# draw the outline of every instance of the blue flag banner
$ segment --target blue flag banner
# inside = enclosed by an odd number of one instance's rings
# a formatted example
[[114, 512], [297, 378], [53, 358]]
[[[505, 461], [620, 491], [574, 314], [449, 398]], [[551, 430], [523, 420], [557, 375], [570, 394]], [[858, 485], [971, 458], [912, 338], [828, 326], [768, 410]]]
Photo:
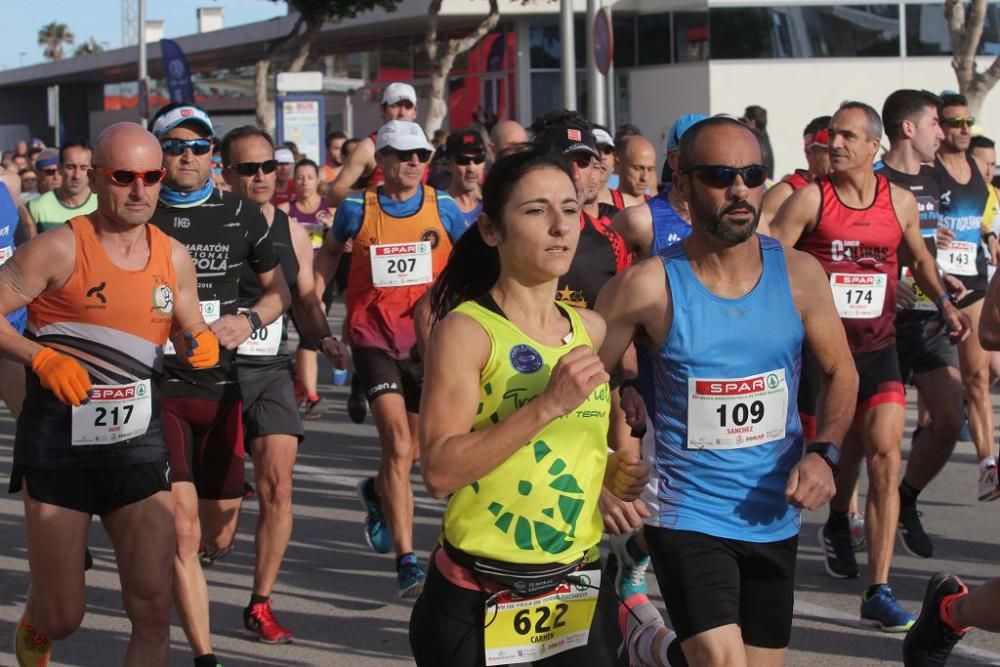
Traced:
[[160, 39], [161, 58], [167, 86], [171, 102], [194, 101], [193, 87], [189, 67], [183, 52], [175, 41], [167, 39]]

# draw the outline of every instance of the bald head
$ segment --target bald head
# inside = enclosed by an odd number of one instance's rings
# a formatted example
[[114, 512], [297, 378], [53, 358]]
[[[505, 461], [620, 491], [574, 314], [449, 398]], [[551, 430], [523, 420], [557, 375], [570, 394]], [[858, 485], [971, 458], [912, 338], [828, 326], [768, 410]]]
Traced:
[[620, 190], [634, 197], [640, 197], [657, 182], [656, 167], [656, 154], [654, 146], [644, 136], [630, 136], [619, 150], [619, 158]]
[[102, 225], [110, 225], [116, 229], [127, 229], [142, 225], [149, 221], [155, 211], [163, 171], [162, 162], [162, 151], [158, 140], [138, 124], [127, 122], [121, 122], [112, 125], [103, 131], [98, 138], [94, 151], [94, 168], [89, 173], [90, 184], [97, 197], [98, 203], [97, 212]]
[[490, 138], [494, 154], [497, 158], [503, 155], [514, 145], [526, 143], [529, 141], [527, 133], [524, 127], [517, 122], [512, 120], [503, 120], [496, 123], [492, 129]]
[[137, 171], [143, 171], [160, 168], [162, 164], [162, 152], [159, 142], [154, 135], [136, 123], [128, 122], [119, 122], [107, 127], [98, 137], [94, 151], [94, 164], [113, 169], [131, 169]]

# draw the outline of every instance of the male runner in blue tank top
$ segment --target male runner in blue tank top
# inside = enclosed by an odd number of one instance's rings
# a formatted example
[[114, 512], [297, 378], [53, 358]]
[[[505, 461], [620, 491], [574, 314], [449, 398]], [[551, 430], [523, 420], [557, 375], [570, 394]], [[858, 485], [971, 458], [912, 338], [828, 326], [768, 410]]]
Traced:
[[[613, 227], [626, 241], [627, 248], [637, 260], [649, 257], [660, 250], [685, 238], [690, 234], [689, 214], [687, 204], [677, 190], [672, 186], [665, 189], [645, 203], [627, 208], [613, 218]], [[667, 163], [672, 173], [676, 174], [678, 149], [682, 136], [693, 126], [708, 117], [701, 114], [687, 114], [679, 118], [672, 127], [667, 140]]]
[[[599, 352], [606, 365], [614, 365], [632, 339], [652, 352], [656, 382], [656, 466], [660, 479], [655, 514], [659, 526], [644, 529], [663, 597], [689, 663], [701, 665], [781, 665], [790, 636], [800, 508], [817, 509], [832, 497], [840, 443], [850, 424], [858, 381], [824, 272], [815, 260], [756, 232], [766, 176], [759, 138], [737, 120], [721, 117], [701, 121], [681, 139], [675, 185], [690, 203], [692, 235], [658, 254], [657, 261], [641, 262], [610, 281], [598, 299], [596, 310], [607, 320], [607, 339]], [[819, 361], [825, 387], [816, 440], [805, 447], [796, 402], [803, 342]], [[628, 630], [630, 645], [658, 626], [653, 623]]]

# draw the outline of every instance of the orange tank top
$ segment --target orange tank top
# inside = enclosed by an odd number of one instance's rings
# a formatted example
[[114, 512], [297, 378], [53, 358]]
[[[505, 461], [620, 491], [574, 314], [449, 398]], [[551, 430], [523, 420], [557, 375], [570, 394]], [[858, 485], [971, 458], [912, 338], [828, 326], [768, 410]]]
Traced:
[[364, 194], [364, 215], [361, 227], [354, 239], [350, 274], [345, 297], [347, 307], [349, 340], [354, 346], [379, 348], [399, 360], [408, 357], [416, 342], [412, 308], [428, 289], [447, 263], [453, 245], [439, 215], [435, 189], [421, 185], [423, 201], [417, 212], [407, 217], [399, 218], [388, 215], [379, 204], [377, 187], [369, 188]]
[[151, 255], [145, 268], [134, 271], [120, 268], [111, 261], [96, 234], [91, 217], [81, 216], [68, 221], [76, 242], [75, 268], [67, 282], [58, 290], [44, 293], [28, 306], [28, 331], [42, 344], [77, 358], [91, 374], [94, 383], [113, 384], [149, 378], [154, 371], [158, 373], [162, 362], [162, 348], [170, 333], [176, 280], [169, 237], [152, 225], [146, 226]]

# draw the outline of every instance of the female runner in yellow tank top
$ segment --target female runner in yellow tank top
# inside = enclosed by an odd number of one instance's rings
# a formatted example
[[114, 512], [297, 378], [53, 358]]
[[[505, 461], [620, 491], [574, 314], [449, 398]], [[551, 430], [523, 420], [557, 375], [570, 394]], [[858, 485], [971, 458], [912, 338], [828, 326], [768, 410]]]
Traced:
[[410, 619], [410, 641], [418, 667], [461, 667], [501, 664], [604, 666], [615, 664], [617, 600], [612, 585], [600, 586], [599, 542], [604, 528], [597, 503], [603, 484], [622, 499], [634, 500], [649, 473], [639, 459], [607, 454], [609, 378], [595, 352], [603, 340], [605, 324], [597, 314], [556, 303], [557, 279], [568, 271], [579, 237], [579, 203], [570, 167], [563, 159], [534, 149], [504, 157], [494, 165], [484, 186], [483, 216], [460, 240], [434, 289], [433, 308], [438, 321], [427, 352], [420, 430], [423, 478], [432, 496], [449, 499], [439, 548], [434, 552], [426, 585]]

